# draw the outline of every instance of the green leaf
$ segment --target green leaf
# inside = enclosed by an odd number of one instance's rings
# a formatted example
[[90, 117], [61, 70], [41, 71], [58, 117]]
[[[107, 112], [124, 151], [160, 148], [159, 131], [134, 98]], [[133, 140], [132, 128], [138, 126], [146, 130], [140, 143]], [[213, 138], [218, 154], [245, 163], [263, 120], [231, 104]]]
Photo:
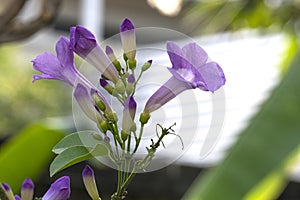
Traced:
[[94, 135], [98, 134], [97, 133], [92, 131], [82, 131], [80, 132], [76, 132], [68, 135], [61, 140], [58, 144], [53, 147], [52, 151], [57, 154], [59, 154], [65, 150], [71, 147], [78, 146], [94, 147], [103, 139], [99, 138], [96, 139]]
[[300, 82], [300, 56], [298, 52], [291, 66], [289, 71], [284, 78], [281, 83], [273, 92], [270, 98], [265, 102], [260, 111], [254, 118], [248, 128], [243, 131], [238, 141], [232, 147], [224, 161], [211, 171], [205, 176], [196, 180], [194, 184], [184, 198], [188, 200], [193, 199], [217, 200], [222, 199], [243, 199], [269, 175], [276, 170], [282, 168], [289, 157], [298, 149], [300, 142], [300, 125], [299, 121], [300, 117], [300, 94], [299, 90]]
[[57, 155], [53, 161], [50, 166], [50, 175], [51, 177], [58, 172], [66, 168], [75, 164], [94, 157], [101, 156], [108, 156], [108, 152], [107, 148], [104, 144], [98, 143], [94, 148], [82, 146], [73, 146], [64, 150], [58, 155]]
[[52, 148], [65, 134], [59, 131], [52, 130], [40, 125], [31, 125], [2, 145], [0, 149], [0, 182], [6, 182], [12, 187], [14, 191], [19, 191], [21, 185], [25, 178], [29, 177], [34, 180], [38, 177], [43, 170], [47, 168], [50, 162], [54, 155], [51, 151]]

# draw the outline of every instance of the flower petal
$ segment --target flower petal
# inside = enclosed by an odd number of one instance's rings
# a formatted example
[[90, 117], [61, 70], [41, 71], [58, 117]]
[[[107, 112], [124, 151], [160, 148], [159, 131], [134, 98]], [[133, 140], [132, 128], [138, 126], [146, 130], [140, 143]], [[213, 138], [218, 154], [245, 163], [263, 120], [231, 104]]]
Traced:
[[188, 83], [181, 81], [174, 77], [171, 77], [168, 81], [157, 90], [148, 100], [144, 109], [145, 112], [150, 113], [158, 109], [165, 104], [174, 98], [179, 94], [185, 90], [187, 89], [191, 89], [191, 87]]
[[48, 52], [44, 52], [46, 53], [41, 54], [35, 58], [32, 62], [33, 62], [33, 68], [38, 71], [44, 74], [46, 74], [54, 79], [61, 80], [63, 80], [63, 78], [59, 72], [60, 72], [60, 64], [58, 59], [52, 54]]
[[71, 71], [74, 71], [75, 67], [74, 66], [74, 56], [73, 52], [70, 48], [70, 44], [69, 40], [65, 37], [60, 37], [60, 38], [56, 44], [56, 49], [57, 57], [61, 64], [66, 70], [66, 68]]
[[58, 179], [52, 184], [51, 185], [49, 189], [42, 198], [42, 200], [65, 200], [69, 198], [70, 194], [70, 179], [68, 176], [64, 176]]
[[182, 67], [182, 59], [184, 58], [183, 55], [182, 49], [176, 44], [174, 42], [168, 41], [167, 44], [167, 52], [169, 56], [170, 60], [172, 64], [172, 68], [177, 69]]
[[201, 74], [206, 85], [208, 90], [212, 92], [216, 91], [218, 89], [225, 84], [226, 80], [224, 73], [221, 67], [215, 62], [210, 62], [198, 68], [198, 69]]
[[195, 43], [190, 43], [186, 45], [182, 48], [184, 58], [194, 66], [197, 67], [202, 65], [206, 63], [208, 58], [208, 56], [206, 52], [200, 46]]
[[88, 91], [86, 87], [79, 83], [75, 88], [74, 92], [74, 96], [79, 105], [85, 114], [92, 120], [96, 122], [97, 122], [97, 115], [99, 114], [96, 109], [94, 105], [90, 96], [90, 92]]
[[71, 47], [75, 53], [76, 52], [79, 56], [83, 57], [86, 57], [97, 45], [96, 39], [94, 35], [87, 29], [85, 27], [78, 25], [79, 26], [71, 27], [70, 32], [70, 39]]

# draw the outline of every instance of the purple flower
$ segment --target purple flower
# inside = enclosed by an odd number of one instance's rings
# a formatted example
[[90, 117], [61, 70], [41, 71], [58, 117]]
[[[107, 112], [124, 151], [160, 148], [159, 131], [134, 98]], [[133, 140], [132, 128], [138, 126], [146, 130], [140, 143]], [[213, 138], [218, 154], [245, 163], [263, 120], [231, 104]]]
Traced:
[[88, 165], [87, 164], [82, 173], [82, 175], [85, 187], [88, 193], [93, 200], [96, 199], [100, 199], [95, 179], [94, 172], [90, 166]]
[[135, 29], [133, 23], [127, 18], [125, 18], [121, 24], [120, 27], [120, 34], [121, 40], [125, 55], [126, 55], [129, 60], [135, 60], [136, 50], [136, 40]]
[[21, 194], [22, 200], [31, 200], [33, 199], [34, 191], [34, 184], [30, 178], [26, 178], [22, 184], [21, 190]]
[[190, 43], [184, 46], [182, 49], [173, 42], [167, 42], [167, 50], [170, 60], [172, 64], [172, 68], [168, 68], [173, 76], [150, 97], [147, 102], [144, 109], [144, 113], [150, 113], [156, 110], [185, 90], [198, 88], [205, 91], [209, 91], [214, 92], [219, 88], [224, 85], [226, 80], [222, 69], [220, 67], [216, 62], [207, 62], [208, 56], [206, 52], [198, 45], [195, 43]]
[[107, 55], [110, 59], [112, 62], [117, 59], [116, 58], [116, 57], [113, 50], [110, 46], [107, 45], [105, 49], [105, 51]]
[[[57, 43], [56, 46], [57, 57], [49, 53], [45, 53], [40, 55], [35, 59], [33, 61], [33, 68], [43, 73], [41, 75], [33, 75], [34, 81], [41, 79], [51, 79], [60, 80], [65, 82], [69, 84], [75, 88], [79, 84], [88, 91], [94, 90], [98, 91], [97, 88], [84, 77], [76, 68], [74, 64], [74, 55], [70, 47], [70, 43], [68, 39], [62, 36]], [[85, 113], [91, 118], [91, 114], [87, 114], [86, 109], [87, 105], [84, 106], [82, 102], [87, 103], [87, 101], [82, 101], [81, 95], [83, 90], [75, 91], [74, 94], [78, 94], [75, 97], [78, 102]], [[112, 111], [104, 96], [99, 92], [98, 93], [99, 97], [104, 103], [108, 111]], [[91, 99], [91, 95], [90, 92], [87, 92], [86, 99]], [[97, 109], [93, 108], [93, 113], [95, 113]], [[96, 118], [92, 118], [94, 120]]]
[[115, 83], [119, 80], [119, 76], [117, 71], [114, 66], [110, 60], [97, 43], [95, 36], [88, 30], [85, 28], [81, 26], [75, 26], [70, 29], [70, 41], [72, 50], [88, 62], [99, 70], [104, 76], [110, 80]]
[[[20, 196], [18, 195], [14, 195], [15, 200], [22, 200]], [[30, 200], [32, 200], [31, 198]]]
[[38, 71], [42, 73], [41, 75], [35, 74], [33, 76], [33, 82], [40, 79], [52, 79], [64, 81], [72, 86], [74, 86], [76, 79], [80, 77], [78, 70], [75, 68], [74, 63], [74, 56], [72, 51], [70, 50], [69, 45], [69, 41], [68, 39], [64, 37], [60, 37], [60, 38], [56, 45], [56, 49], [57, 57], [50, 53], [46, 52], [38, 56], [32, 61], [33, 63], [33, 68]]
[[126, 100], [124, 106], [123, 114], [122, 127], [123, 132], [129, 134], [129, 133], [131, 129], [134, 124], [134, 120], [136, 112], [137, 105], [133, 97], [131, 96], [129, 96]]
[[8, 198], [10, 200], [14, 200], [14, 195], [9, 185], [5, 183], [2, 183], [0, 186], [2, 186], [3, 190], [4, 190], [5, 194]]
[[69, 198], [70, 194], [70, 179], [68, 176], [64, 176], [58, 179], [53, 183], [45, 194], [42, 198], [42, 200], [65, 200]]

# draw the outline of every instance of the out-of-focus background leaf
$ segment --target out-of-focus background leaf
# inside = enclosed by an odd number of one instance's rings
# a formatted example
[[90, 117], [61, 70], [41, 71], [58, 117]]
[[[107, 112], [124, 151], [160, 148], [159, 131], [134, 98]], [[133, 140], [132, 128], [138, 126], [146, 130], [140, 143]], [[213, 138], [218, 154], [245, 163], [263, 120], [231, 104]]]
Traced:
[[50, 162], [54, 155], [51, 150], [58, 141], [63, 138], [65, 134], [60, 131], [52, 130], [41, 125], [31, 125], [26, 128], [3, 144], [0, 149], [0, 182], [6, 182], [13, 188], [14, 192], [19, 193], [21, 185], [25, 178], [31, 177], [34, 181], [40, 176], [42, 171], [49, 166]]
[[190, 3], [185, 9], [182, 20], [186, 29], [194, 34], [206, 34], [227, 31], [235, 31], [246, 28], [257, 28], [264, 32], [276, 32], [284, 30], [293, 34], [299, 33], [300, 25], [299, 26], [300, 12], [300, 2], [297, 0], [278, 0], [237, 0], [233, 1], [229, 0], [214, 0], [210, 1], [195, 1]]
[[222, 162], [206, 176], [197, 180], [185, 199], [191, 200], [198, 199], [213, 200], [222, 199], [244, 199], [250, 191], [263, 181], [268, 175], [283, 168], [289, 157], [298, 150], [300, 142], [300, 94], [299, 90], [300, 82], [300, 53], [295, 55], [295, 59], [288, 73], [284, 78], [279, 86], [275, 89], [270, 98], [262, 107], [259, 113], [252, 119], [248, 128], [244, 130], [236, 144], [234, 144], [223, 162]]

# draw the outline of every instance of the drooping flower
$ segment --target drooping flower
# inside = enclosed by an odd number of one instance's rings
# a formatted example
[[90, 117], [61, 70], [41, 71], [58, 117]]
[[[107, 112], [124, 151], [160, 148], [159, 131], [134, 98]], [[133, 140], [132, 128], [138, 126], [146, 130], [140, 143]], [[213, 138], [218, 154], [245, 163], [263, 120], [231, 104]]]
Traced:
[[215, 91], [225, 84], [226, 79], [222, 69], [216, 62], [207, 62], [208, 56], [206, 52], [198, 45], [195, 43], [190, 43], [184, 46], [182, 49], [173, 42], [167, 42], [167, 50], [170, 60], [172, 64], [172, 68], [167, 68], [171, 72], [173, 76], [152, 95], [148, 100], [146, 104], [144, 109], [144, 113], [150, 113], [156, 110], [185, 90], [198, 88], [204, 91], [209, 91], [213, 92]]
[[55, 182], [51, 184], [50, 188], [48, 190], [42, 198], [42, 200], [65, 200], [69, 198], [70, 196], [70, 191], [71, 193], [70, 186], [70, 178], [67, 176], [63, 176], [55, 181]]
[[33, 68], [38, 71], [42, 73], [41, 75], [35, 74], [33, 76], [33, 82], [40, 79], [52, 79], [64, 81], [72, 86], [74, 86], [75, 81], [80, 78], [79, 72], [78, 71], [75, 67], [74, 62], [74, 56], [72, 51], [70, 50], [69, 45], [69, 41], [68, 39], [64, 37], [60, 37], [56, 45], [56, 49], [57, 57], [50, 53], [46, 52], [38, 56], [32, 61], [33, 63]]
[[21, 199], [24, 200], [32, 200], [34, 195], [34, 185], [33, 181], [29, 178], [27, 178], [23, 181], [21, 189]]
[[135, 60], [136, 52], [136, 41], [135, 28], [132, 22], [127, 18], [125, 18], [121, 24], [120, 27], [120, 34], [121, 40], [125, 55], [126, 55], [129, 60]]
[[100, 199], [96, 183], [93, 169], [88, 165], [87, 164], [82, 173], [82, 175], [83, 181], [86, 189], [89, 195], [93, 200], [97, 200]]
[[[40, 55], [35, 59], [33, 61], [33, 67], [38, 71], [42, 72], [42, 75], [36, 75], [38, 74], [33, 75], [33, 82], [40, 79], [49, 79], [60, 80], [65, 82], [69, 84], [75, 88], [79, 83], [83, 87], [90, 91], [98, 89], [84, 77], [77, 69], [74, 64], [74, 55], [70, 47], [70, 43], [68, 39], [62, 36], [57, 43], [56, 46], [57, 57], [50, 53], [45, 53]], [[111, 109], [104, 96], [98, 91], [99, 97], [103, 102], [106, 106], [107, 110], [110, 111]], [[76, 98], [76, 100], [81, 100], [80, 98]], [[85, 110], [83, 111], [87, 114]], [[88, 115], [89, 117], [92, 115]]]
[[77, 25], [79, 26], [71, 27], [70, 32], [70, 41], [72, 50], [77, 54], [88, 62], [99, 70], [103, 75], [105, 77], [115, 83], [119, 80], [119, 76], [117, 71], [111, 61], [98, 44], [94, 35], [87, 29], [82, 26]]
[[123, 114], [122, 127], [122, 131], [126, 134], [128, 135], [129, 134], [131, 129], [134, 124], [134, 120], [136, 112], [137, 105], [133, 97], [134, 96], [129, 96], [126, 100], [124, 104]]

